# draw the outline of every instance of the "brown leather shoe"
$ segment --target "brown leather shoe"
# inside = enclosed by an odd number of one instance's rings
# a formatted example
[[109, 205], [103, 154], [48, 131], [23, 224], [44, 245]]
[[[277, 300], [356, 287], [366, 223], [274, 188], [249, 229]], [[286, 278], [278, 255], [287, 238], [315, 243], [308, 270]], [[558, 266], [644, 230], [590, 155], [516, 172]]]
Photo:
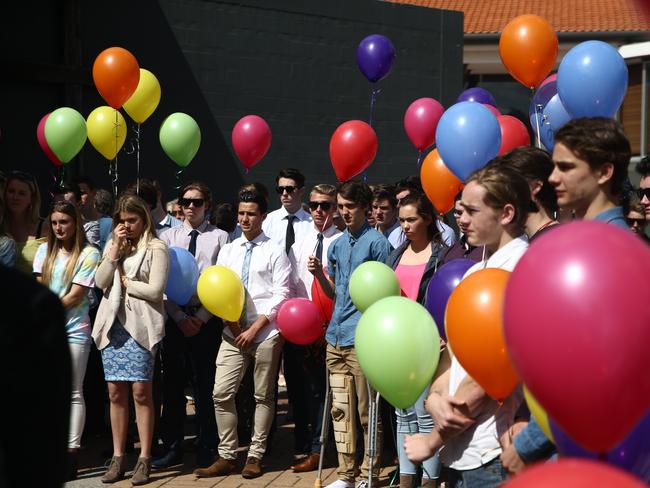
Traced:
[[251, 479], [259, 477], [263, 475], [261, 464], [261, 460], [253, 457], [248, 457], [248, 458], [244, 467], [241, 474], [243, 478], [247, 479]]
[[320, 458], [320, 454], [316, 453], [312, 453], [301, 461], [301, 462], [293, 466], [292, 467], [293, 471], [297, 473], [302, 472], [308, 472], [317, 470]]
[[195, 469], [193, 472], [194, 475], [198, 477], [208, 477], [223, 476], [228, 475], [236, 471], [236, 464], [235, 460], [229, 460], [222, 458], [218, 458], [216, 462], [206, 468]]

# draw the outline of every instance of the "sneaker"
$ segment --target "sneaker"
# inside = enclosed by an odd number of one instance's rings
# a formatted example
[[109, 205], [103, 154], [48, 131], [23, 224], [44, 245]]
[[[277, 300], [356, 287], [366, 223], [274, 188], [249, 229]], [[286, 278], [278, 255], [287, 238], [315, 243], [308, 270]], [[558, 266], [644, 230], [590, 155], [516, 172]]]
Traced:
[[325, 488], [354, 488], [354, 484], [355, 483], [344, 480], [339, 479], [326, 486]]

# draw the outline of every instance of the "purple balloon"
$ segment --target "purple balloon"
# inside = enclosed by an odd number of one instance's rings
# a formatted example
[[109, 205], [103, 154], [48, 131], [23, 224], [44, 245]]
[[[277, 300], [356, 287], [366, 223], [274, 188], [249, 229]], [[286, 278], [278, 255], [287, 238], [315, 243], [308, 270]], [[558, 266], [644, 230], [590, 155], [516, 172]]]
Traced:
[[535, 119], [536, 108], [539, 112], [540, 119], [539, 124], [541, 129], [543, 122], [541, 118], [544, 109], [553, 96], [557, 94], [557, 75], [553, 74], [543, 81], [533, 96], [529, 108], [529, 117], [531, 122], [531, 126], [534, 132], [537, 133], [537, 125]]
[[618, 467], [640, 478], [646, 482], [650, 482], [650, 412], [642, 420], [632, 431], [621, 444], [607, 452], [604, 459], [600, 456], [583, 448], [576, 443], [558, 427], [552, 419], [549, 420], [555, 443], [560, 454], [564, 456], [601, 460]]
[[452, 292], [462, 279], [466, 271], [476, 263], [469, 259], [454, 259], [440, 267], [431, 279], [427, 288], [426, 300], [425, 304], [427, 309], [433, 317], [439, 331], [440, 337], [446, 341], [445, 325], [444, 319], [447, 303]]
[[359, 68], [364, 75], [370, 82], [375, 83], [386, 77], [390, 72], [395, 59], [395, 50], [391, 41], [383, 35], [373, 34], [363, 39], [358, 47], [356, 57]]
[[496, 102], [494, 98], [490, 92], [482, 88], [478, 87], [474, 87], [465, 90], [460, 94], [456, 102], [456, 103], [466, 101], [472, 102], [476, 102], [489, 105], [496, 107]]

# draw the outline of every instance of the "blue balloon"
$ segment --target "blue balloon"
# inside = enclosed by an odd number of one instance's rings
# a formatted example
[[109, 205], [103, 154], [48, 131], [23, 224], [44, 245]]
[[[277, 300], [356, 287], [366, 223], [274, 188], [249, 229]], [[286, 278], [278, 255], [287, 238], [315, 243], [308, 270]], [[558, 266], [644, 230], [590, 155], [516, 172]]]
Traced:
[[460, 102], [450, 107], [441, 117], [436, 132], [436, 142], [440, 157], [448, 168], [460, 179], [464, 182], [470, 174], [484, 166], [498, 154], [501, 144], [501, 132], [499, 124], [495, 116], [480, 103], [468, 102]]
[[363, 39], [359, 45], [357, 50], [356, 57], [359, 68], [366, 78], [373, 83], [377, 82], [384, 78], [389, 74], [395, 59], [395, 50], [393, 44], [387, 37], [378, 34], [374, 34]]
[[198, 266], [194, 257], [188, 250], [177, 247], [169, 247], [169, 258], [170, 262], [167, 285], [165, 291], [165, 293], [169, 299], [180, 305], [186, 305], [196, 292], [197, 283], [199, 278], [199, 271]]
[[628, 70], [624, 60], [617, 50], [605, 42], [593, 40], [581, 43], [570, 50], [563, 59], [559, 67], [557, 80], [558, 92], [565, 108], [574, 118], [585, 117], [613, 117], [623, 101], [627, 90], [628, 80]]
[[536, 110], [538, 113], [540, 118], [539, 122], [540, 128], [542, 124], [542, 118], [543, 109], [553, 96], [557, 94], [557, 75], [554, 74], [548, 77], [535, 92], [529, 106], [529, 119], [534, 133], [537, 134], [537, 123], [535, 119]]
[[540, 129], [540, 137], [546, 148], [551, 151], [554, 145], [554, 138], [559, 129], [572, 119], [571, 115], [567, 112], [560, 99], [559, 95], [555, 94], [544, 107], [542, 121], [543, 119], [543, 125]]

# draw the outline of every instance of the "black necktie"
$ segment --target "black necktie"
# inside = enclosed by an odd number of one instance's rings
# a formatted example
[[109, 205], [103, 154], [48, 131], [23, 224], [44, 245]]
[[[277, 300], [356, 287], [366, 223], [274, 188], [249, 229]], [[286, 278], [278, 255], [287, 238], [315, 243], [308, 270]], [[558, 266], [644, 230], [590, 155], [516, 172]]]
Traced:
[[287, 226], [285, 244], [285, 250], [288, 255], [291, 248], [295, 241], [295, 233], [293, 225], [294, 221], [297, 217], [294, 215], [289, 215], [287, 218]]
[[188, 250], [193, 256], [195, 256], [196, 250], [197, 236], [198, 238], [199, 232], [195, 229], [191, 231], [190, 235], [191, 237], [189, 245]]
[[322, 264], [323, 244], [323, 237], [324, 237], [322, 233], [318, 233], [317, 235], [318, 243], [316, 249], [316, 256], [315, 256]]

